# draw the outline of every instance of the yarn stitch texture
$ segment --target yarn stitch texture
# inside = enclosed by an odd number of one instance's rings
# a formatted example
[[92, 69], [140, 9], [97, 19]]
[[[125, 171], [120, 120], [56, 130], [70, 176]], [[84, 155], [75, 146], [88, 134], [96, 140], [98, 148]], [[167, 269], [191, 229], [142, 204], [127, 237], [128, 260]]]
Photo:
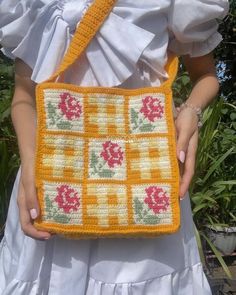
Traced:
[[98, 0], [91, 6], [78, 27], [75, 36], [67, 53], [58, 71], [47, 81], [38, 85], [36, 91], [37, 112], [38, 114], [35, 175], [41, 213], [35, 224], [36, 228], [76, 238], [156, 236], [177, 231], [180, 225], [179, 198], [179, 173], [176, 152], [175, 131], [172, 110], [172, 95], [171, 86], [176, 74], [178, 65], [177, 57], [170, 57], [167, 68], [170, 78], [159, 87], [142, 88], [133, 90], [99, 87], [81, 87], [73, 85], [53, 82], [83, 51], [116, 1]]

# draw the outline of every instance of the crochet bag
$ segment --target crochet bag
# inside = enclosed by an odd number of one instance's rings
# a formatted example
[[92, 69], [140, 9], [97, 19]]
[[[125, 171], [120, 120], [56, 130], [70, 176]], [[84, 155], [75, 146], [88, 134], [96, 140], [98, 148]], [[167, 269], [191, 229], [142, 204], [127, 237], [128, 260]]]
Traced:
[[147, 237], [176, 232], [180, 227], [179, 190], [179, 172], [176, 154], [175, 130], [172, 109], [172, 94], [171, 87], [177, 71], [178, 63], [177, 58], [170, 57], [166, 69], [170, 78], [159, 87], [153, 87], [131, 90], [116, 88], [94, 87], [82, 87], [58, 82], [57, 78], [81, 55], [98, 30], [113, 7], [115, 0], [95, 0], [85, 14], [78, 27], [67, 52], [58, 70], [49, 80], [36, 86], [37, 124], [35, 179], [41, 214], [34, 222], [36, 228], [76, 238], [117, 237]]

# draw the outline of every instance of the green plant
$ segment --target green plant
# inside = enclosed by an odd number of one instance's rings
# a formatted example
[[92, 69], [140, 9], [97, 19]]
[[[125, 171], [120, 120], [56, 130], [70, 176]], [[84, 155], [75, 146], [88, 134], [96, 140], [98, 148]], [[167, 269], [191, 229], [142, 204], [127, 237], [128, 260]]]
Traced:
[[13, 183], [19, 163], [19, 157], [17, 148], [16, 139], [15, 133], [11, 122], [10, 113], [11, 100], [13, 92], [13, 67], [11, 62], [0, 55], [0, 76], [1, 80], [0, 89], [0, 230], [4, 224], [6, 217], [7, 210], [12, 187]]
[[204, 114], [204, 124], [200, 134], [200, 137], [196, 167], [196, 173], [191, 186], [190, 192], [193, 204], [193, 211], [196, 224], [200, 228], [206, 223], [226, 225], [230, 226], [235, 224], [236, 218], [236, 177], [235, 166], [236, 144], [236, 135], [235, 122], [232, 120], [236, 114], [235, 106], [224, 101], [224, 99], [219, 99], [213, 106], [208, 108]]
[[193, 214], [196, 226], [195, 230], [200, 253], [203, 263], [205, 263], [204, 255], [204, 251], [201, 240], [202, 239], [206, 242], [215, 255], [228, 277], [232, 277], [230, 272], [220, 253], [205, 233], [205, 225], [208, 224], [216, 225], [233, 226], [236, 220], [236, 178], [235, 165], [236, 143], [236, 132], [235, 119], [236, 115], [235, 106], [227, 102], [224, 98], [214, 101], [214, 104], [207, 108], [203, 117], [204, 124], [200, 132], [197, 160], [196, 167], [196, 172], [190, 190], [193, 210]]

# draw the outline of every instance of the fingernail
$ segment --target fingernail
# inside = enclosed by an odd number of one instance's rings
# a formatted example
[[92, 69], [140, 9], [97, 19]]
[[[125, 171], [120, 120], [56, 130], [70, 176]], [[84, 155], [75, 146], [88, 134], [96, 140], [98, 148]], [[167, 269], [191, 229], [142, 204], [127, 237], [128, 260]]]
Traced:
[[184, 151], [180, 151], [179, 158], [180, 162], [183, 163], [185, 162], [185, 152]]
[[36, 219], [37, 217], [37, 213], [36, 209], [31, 209], [30, 211], [30, 215], [32, 219]]

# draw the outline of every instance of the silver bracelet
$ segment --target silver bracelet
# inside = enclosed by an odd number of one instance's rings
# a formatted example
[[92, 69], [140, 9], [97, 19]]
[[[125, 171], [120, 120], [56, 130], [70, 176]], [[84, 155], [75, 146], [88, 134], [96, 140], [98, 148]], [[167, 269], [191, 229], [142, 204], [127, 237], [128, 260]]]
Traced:
[[185, 102], [181, 104], [179, 108], [179, 113], [182, 109], [186, 108], [190, 108], [195, 111], [196, 114], [198, 118], [198, 126], [199, 128], [202, 127], [203, 123], [202, 122], [202, 109], [199, 107], [197, 107], [187, 102]]

